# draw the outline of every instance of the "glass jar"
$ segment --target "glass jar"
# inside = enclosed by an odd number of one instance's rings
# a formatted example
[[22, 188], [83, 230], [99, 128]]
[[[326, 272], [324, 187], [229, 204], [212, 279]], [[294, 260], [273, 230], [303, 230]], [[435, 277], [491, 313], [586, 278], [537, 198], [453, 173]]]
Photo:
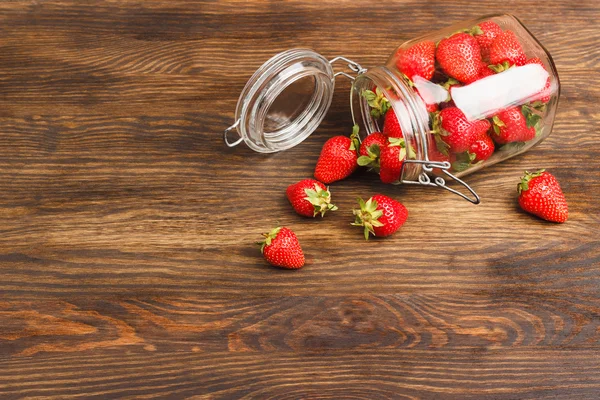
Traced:
[[[353, 80], [350, 105], [354, 122], [360, 126], [361, 140], [373, 132], [386, 132], [385, 121], [394, 118], [401, 129], [393, 135], [403, 137], [408, 151], [400, 152], [406, 158], [396, 183], [427, 185], [445, 188], [474, 203], [479, 203], [479, 196], [460, 178], [480, 169], [523, 153], [546, 138], [551, 132], [559, 95], [559, 79], [551, 56], [518, 19], [510, 15], [495, 15], [460, 23], [404, 43], [393, 52], [385, 65], [366, 70], [356, 63], [343, 57], [337, 57], [329, 61], [312, 50], [294, 49], [278, 54], [264, 64], [251, 78], [242, 92], [236, 110], [236, 121], [224, 134], [225, 143], [231, 147], [243, 141], [254, 150], [267, 153], [287, 149], [300, 143], [316, 129], [323, 119], [331, 103], [336, 76], [343, 75]], [[471, 196], [447, 185], [447, 178], [456, 180], [470, 192]], [[338, 61], [346, 62], [350, 71], [334, 72], [333, 65]], [[236, 129], [240, 137], [231, 142], [227, 135]]]

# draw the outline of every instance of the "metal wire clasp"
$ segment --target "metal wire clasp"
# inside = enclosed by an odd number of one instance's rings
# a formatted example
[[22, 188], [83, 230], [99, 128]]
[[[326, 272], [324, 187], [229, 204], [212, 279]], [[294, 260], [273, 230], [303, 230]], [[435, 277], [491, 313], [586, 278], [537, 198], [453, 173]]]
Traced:
[[[359, 75], [367, 71], [367, 69], [363, 68], [360, 64], [342, 56], [338, 56], [328, 61], [331, 65], [340, 60], [346, 62], [349, 69]], [[355, 80], [355, 76], [353, 76], [345, 72], [341, 71], [334, 74], [334, 78], [340, 75], [342, 75], [353, 81]]]
[[[423, 160], [405, 160], [402, 169], [407, 163], [422, 164], [422, 171], [418, 177], [418, 181], [402, 180], [401, 183], [419, 185], [440, 187], [460, 196], [470, 202], [476, 205], [480, 203], [480, 198], [476, 192], [465, 182], [449, 172], [448, 170], [452, 165], [448, 162], [443, 162]], [[433, 181], [427, 173], [431, 173], [434, 168], [439, 168], [444, 174], [465, 187], [473, 196], [473, 198], [446, 185], [446, 180], [442, 177], [435, 177]]]
[[229, 142], [228, 137], [228, 133], [233, 130], [236, 129], [240, 122], [240, 119], [237, 119], [234, 124], [229, 127], [224, 131], [223, 136], [223, 140], [226, 145], [231, 148], [236, 146], [243, 141], [243, 137], [239, 137], [236, 141], [232, 142]]

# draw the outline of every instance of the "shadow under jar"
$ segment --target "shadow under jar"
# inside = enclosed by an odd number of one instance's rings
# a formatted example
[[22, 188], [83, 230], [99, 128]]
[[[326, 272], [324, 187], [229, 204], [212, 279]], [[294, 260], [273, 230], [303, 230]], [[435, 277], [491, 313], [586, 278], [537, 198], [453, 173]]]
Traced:
[[[256, 151], [265, 152], [279, 151], [296, 145], [306, 138], [318, 127], [330, 105], [336, 76], [345, 75], [354, 81], [351, 90], [351, 109], [354, 122], [360, 126], [360, 139], [379, 131], [395, 139], [393, 144], [402, 146], [403, 168], [394, 183], [413, 184], [442, 187], [474, 203], [479, 203], [479, 196], [460, 178], [480, 169], [523, 153], [546, 138], [551, 132], [560, 90], [559, 78], [551, 56], [519, 20], [512, 15], [495, 15], [460, 23], [406, 42], [397, 48], [384, 65], [367, 70], [342, 56], [329, 61], [311, 50], [295, 49], [276, 55], [255, 73], [240, 96], [236, 113], [236, 122], [225, 133], [225, 141], [230, 147], [244, 141]], [[334, 72], [332, 64], [340, 60], [346, 62], [355, 76], [342, 72]], [[457, 181], [470, 191], [470, 195], [445, 184], [448, 178]], [[226, 137], [234, 128], [240, 136], [233, 144]]]

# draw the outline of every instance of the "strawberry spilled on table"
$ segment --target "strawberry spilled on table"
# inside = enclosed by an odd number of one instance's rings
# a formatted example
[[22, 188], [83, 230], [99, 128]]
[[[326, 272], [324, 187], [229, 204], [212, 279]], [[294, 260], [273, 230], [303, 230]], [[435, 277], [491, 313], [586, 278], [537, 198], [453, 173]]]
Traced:
[[285, 227], [278, 227], [263, 235], [265, 239], [259, 243], [261, 246], [261, 251], [266, 261], [270, 264], [274, 266], [286, 269], [298, 269], [304, 266], [305, 258], [297, 238], [293, 231]]
[[334, 204], [331, 204], [331, 194], [329, 190], [325, 185], [318, 181], [313, 179], [305, 179], [289, 186], [286, 191], [286, 195], [290, 203], [296, 212], [300, 215], [308, 217], [316, 217], [319, 213], [323, 218], [327, 211], [334, 211], [338, 209]]
[[359, 125], [354, 125], [352, 136], [335, 136], [326, 141], [323, 147], [314, 172], [314, 177], [321, 182], [327, 184], [344, 179], [351, 175], [358, 167], [357, 160], [357, 151], [359, 147], [358, 134]]
[[550, 222], [564, 223], [568, 218], [568, 206], [560, 185], [554, 176], [543, 169], [532, 173], [526, 171], [519, 184], [518, 183], [519, 204], [523, 210]]
[[364, 228], [364, 236], [367, 241], [370, 234], [379, 237], [384, 237], [389, 236], [396, 232], [406, 221], [408, 216], [408, 211], [404, 205], [397, 201], [385, 195], [377, 194], [367, 200], [366, 202], [359, 198], [358, 201], [360, 209], [352, 210], [356, 218], [352, 225], [356, 226], [360, 226]]

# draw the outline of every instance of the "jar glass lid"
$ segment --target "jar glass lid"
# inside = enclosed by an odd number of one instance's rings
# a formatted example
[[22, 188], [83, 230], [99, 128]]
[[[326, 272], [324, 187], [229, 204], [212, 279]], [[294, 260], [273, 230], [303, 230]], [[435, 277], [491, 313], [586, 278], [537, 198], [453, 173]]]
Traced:
[[[235, 123], [224, 132], [225, 144], [232, 147], [243, 141], [252, 149], [258, 152], [267, 153], [275, 152], [291, 148], [304, 140], [320, 125], [330, 106], [334, 90], [335, 76], [330, 62], [318, 53], [308, 49], [292, 49], [276, 55], [263, 64], [251, 77], [242, 91], [237, 104]], [[234, 130], [240, 136], [235, 139]]]

